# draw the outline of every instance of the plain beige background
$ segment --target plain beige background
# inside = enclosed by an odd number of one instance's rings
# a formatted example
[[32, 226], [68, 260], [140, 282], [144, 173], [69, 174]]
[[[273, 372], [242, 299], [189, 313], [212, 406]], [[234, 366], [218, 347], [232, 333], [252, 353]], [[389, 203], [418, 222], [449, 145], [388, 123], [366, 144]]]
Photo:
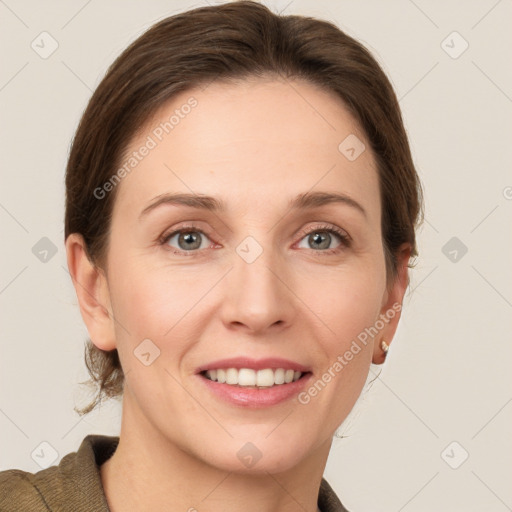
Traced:
[[[356, 405], [345, 439], [334, 440], [325, 476], [351, 512], [392, 511], [512, 511], [512, 437], [512, 389], [510, 385], [512, 288], [512, 69], [510, 65], [512, 42], [512, 4], [509, 0], [453, 1], [373, 0], [359, 1], [265, 0], [276, 13], [309, 15], [330, 20], [368, 46], [388, 74], [398, 95], [415, 160], [426, 190], [426, 221], [419, 235], [420, 255], [404, 305], [404, 315], [386, 363], [370, 391]], [[82, 419], [72, 409], [86, 399], [78, 383], [88, 377], [83, 361], [83, 343], [86, 335], [66, 265], [63, 239], [64, 171], [70, 141], [86, 103], [109, 65], [128, 44], [158, 19], [207, 2], [171, 1], [24, 1], [0, 0], [0, 35], [2, 47], [0, 82], [2, 185], [0, 192], [0, 221], [2, 229], [0, 291], [1, 324], [0, 379], [0, 469], [17, 468], [33, 472], [40, 470], [35, 453], [45, 453], [45, 463], [57, 464], [64, 455], [76, 449], [88, 433], [119, 435], [120, 405], [114, 401]], [[41, 56], [43, 46], [49, 51], [58, 44], [53, 54]]]

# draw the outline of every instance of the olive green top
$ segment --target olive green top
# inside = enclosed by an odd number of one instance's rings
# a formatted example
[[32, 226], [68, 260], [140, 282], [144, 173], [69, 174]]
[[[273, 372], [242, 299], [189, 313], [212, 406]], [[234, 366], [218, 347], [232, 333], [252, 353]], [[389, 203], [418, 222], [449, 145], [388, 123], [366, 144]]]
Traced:
[[[0, 471], [0, 512], [110, 512], [100, 478], [100, 467], [116, 450], [119, 440], [119, 436], [110, 436], [90, 434], [84, 438], [77, 452], [70, 453], [63, 457], [58, 465], [47, 468], [36, 473], [31, 473], [16, 469]], [[318, 501], [318, 506], [321, 512], [347, 512], [328, 483], [322, 478]]]

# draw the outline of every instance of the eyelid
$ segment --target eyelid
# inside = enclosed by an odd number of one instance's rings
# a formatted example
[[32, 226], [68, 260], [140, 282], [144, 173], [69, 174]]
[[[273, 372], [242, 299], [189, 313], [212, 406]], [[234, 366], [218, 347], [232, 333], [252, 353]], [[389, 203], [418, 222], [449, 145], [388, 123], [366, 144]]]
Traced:
[[[302, 229], [297, 235], [300, 238], [293, 244], [295, 245], [301, 241], [305, 237], [312, 233], [324, 231], [332, 232], [340, 238], [341, 246], [349, 247], [352, 241], [352, 239], [346, 231], [333, 224], [327, 223], [322, 223]], [[166, 245], [169, 240], [175, 235], [182, 232], [192, 231], [200, 233], [206, 236], [214, 244], [218, 243], [213, 241], [207, 230], [202, 229], [191, 223], [186, 223], [163, 233], [156, 241], [161, 245]], [[192, 256], [197, 255], [207, 249], [194, 250], [192, 251], [185, 251], [171, 247], [168, 248], [175, 254], [183, 254], [187, 256]], [[311, 248], [311, 251], [321, 254], [331, 254], [343, 250], [338, 248], [330, 249], [316, 251]]]
[[[212, 237], [208, 233], [208, 231], [200, 228], [193, 224], [184, 224], [170, 230], [164, 231], [164, 233], [158, 237], [157, 242], [162, 245], [164, 245], [175, 235], [179, 233], [189, 231], [198, 232], [204, 235], [213, 242]], [[199, 252], [198, 250], [192, 251], [181, 251], [177, 249], [171, 248], [177, 253], [195, 253]]]
[[321, 225], [317, 225], [310, 227], [304, 229], [300, 231], [298, 236], [301, 236], [301, 240], [305, 236], [306, 236], [314, 232], [327, 231], [331, 231], [337, 234], [340, 238], [348, 243], [352, 241], [352, 239], [348, 233], [348, 232], [340, 228], [333, 224], [327, 223], [322, 223]]

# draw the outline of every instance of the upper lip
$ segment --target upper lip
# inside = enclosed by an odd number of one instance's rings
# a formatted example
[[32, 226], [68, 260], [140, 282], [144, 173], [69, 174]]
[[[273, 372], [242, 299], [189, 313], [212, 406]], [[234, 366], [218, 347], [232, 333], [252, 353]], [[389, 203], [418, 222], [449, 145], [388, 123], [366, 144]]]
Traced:
[[232, 358], [213, 361], [205, 364], [196, 369], [196, 373], [200, 373], [207, 370], [218, 369], [237, 368], [235, 369], [246, 368], [256, 370], [266, 369], [268, 368], [275, 369], [282, 368], [286, 370], [290, 369], [304, 373], [312, 371], [308, 367], [288, 359], [279, 358], [271, 357], [273, 358], [253, 359], [246, 357], [235, 357], [237, 358]]

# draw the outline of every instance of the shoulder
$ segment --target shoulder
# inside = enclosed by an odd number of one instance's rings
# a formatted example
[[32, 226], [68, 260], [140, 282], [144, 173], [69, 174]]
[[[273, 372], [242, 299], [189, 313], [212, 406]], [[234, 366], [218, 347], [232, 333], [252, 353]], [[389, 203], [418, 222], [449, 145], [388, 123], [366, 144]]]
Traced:
[[343, 505], [339, 499], [335, 492], [326, 480], [322, 477], [321, 484], [319, 494], [318, 502], [318, 506], [321, 512], [349, 512]]
[[45, 500], [44, 496], [38, 489], [37, 481], [40, 474], [45, 473], [42, 477], [47, 480], [53, 480], [56, 467], [52, 467], [35, 474], [16, 469], [0, 471], [0, 512], [5, 512], [17, 510], [22, 510], [28, 512], [46, 512], [51, 510]]
[[[35, 473], [28, 472], [16, 469], [5, 470], [0, 472], [0, 512], [12, 512], [16, 511], [31, 512], [54, 512], [58, 510], [69, 510], [75, 512], [86, 510], [108, 511], [100, 476], [99, 466], [112, 455], [116, 448], [119, 438], [111, 436], [93, 435], [88, 435], [83, 440], [77, 452], [73, 452], [64, 456], [58, 465], [47, 468]], [[90, 505], [95, 505], [91, 510]]]

